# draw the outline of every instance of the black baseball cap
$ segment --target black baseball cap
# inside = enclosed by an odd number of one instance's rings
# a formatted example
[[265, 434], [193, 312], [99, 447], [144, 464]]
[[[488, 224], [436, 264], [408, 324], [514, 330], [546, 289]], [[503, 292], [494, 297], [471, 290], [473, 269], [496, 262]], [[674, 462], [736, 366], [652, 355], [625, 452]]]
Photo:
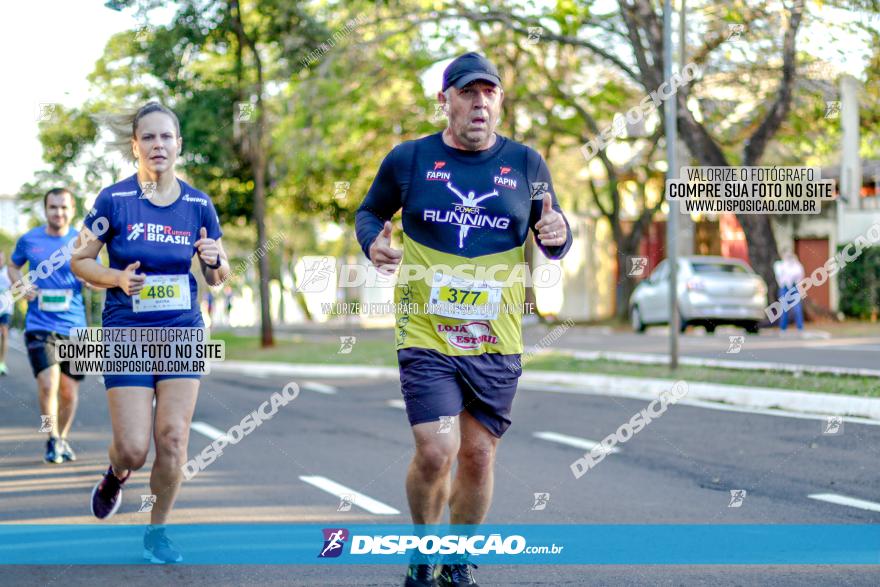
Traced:
[[445, 91], [451, 85], [459, 89], [476, 80], [482, 80], [500, 86], [501, 82], [499, 72], [489, 60], [475, 52], [470, 52], [458, 57], [451, 62], [444, 71], [442, 91]]

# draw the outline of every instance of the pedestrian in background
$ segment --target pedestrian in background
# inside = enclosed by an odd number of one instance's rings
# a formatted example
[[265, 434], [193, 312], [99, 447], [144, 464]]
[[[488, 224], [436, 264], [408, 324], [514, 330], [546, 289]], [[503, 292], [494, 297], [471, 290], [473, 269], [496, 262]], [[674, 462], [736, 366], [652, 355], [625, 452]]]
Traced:
[[779, 298], [785, 309], [785, 301], [787, 295], [791, 296], [796, 302], [794, 306], [783, 312], [780, 322], [780, 331], [786, 331], [789, 319], [789, 311], [795, 311], [795, 320], [798, 331], [803, 331], [803, 313], [801, 296], [796, 291], [796, 284], [805, 277], [805, 272], [803, 266], [794, 252], [789, 249], [784, 249], [782, 259], [774, 263], [774, 272], [779, 288]]

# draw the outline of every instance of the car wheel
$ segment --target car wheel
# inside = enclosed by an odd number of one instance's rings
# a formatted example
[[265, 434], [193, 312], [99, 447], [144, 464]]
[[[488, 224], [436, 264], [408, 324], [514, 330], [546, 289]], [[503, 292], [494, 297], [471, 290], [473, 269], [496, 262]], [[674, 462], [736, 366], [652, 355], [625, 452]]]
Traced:
[[716, 330], [716, 324], [712, 322], [711, 322], [704, 324], [704, 327], [707, 333], [714, 333]]
[[756, 322], [752, 322], [754, 323], [749, 323], [745, 325], [745, 331], [749, 334], [758, 334], [759, 332], [759, 324]]
[[646, 325], [643, 323], [638, 306], [633, 306], [631, 310], [630, 315], [631, 325], [634, 331], [638, 333], [643, 333], [646, 329]]
[[683, 334], [686, 330], [688, 326], [688, 321], [685, 317], [680, 315], [679, 318], [679, 332]]

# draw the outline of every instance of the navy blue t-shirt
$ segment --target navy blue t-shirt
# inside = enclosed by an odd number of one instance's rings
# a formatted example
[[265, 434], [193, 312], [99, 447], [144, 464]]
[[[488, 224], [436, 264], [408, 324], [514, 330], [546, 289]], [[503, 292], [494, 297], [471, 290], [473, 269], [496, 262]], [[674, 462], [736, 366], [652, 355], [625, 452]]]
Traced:
[[[398, 210], [403, 209], [402, 225], [405, 236], [436, 250], [471, 258], [522, 246], [530, 229], [537, 237], [535, 225], [541, 218], [544, 192], [549, 192], [553, 198], [552, 207], [557, 213], [562, 213], [546, 163], [541, 155], [533, 149], [500, 135], [489, 149], [478, 151], [461, 150], [446, 145], [440, 132], [396, 146], [383, 161], [366, 197], [356, 213], [356, 234], [365, 255], [369, 258], [369, 248], [384, 225]], [[566, 243], [556, 246], [546, 246], [535, 237], [538, 248], [550, 259], [561, 259], [572, 246], [572, 234], [566, 218]], [[452, 219], [446, 210], [464, 206], [480, 212], [463, 220]], [[493, 224], [476, 222], [478, 216], [483, 220], [503, 217], [503, 221]]]
[[[110, 268], [122, 270], [135, 261], [141, 261], [137, 274], [156, 275], [188, 275], [190, 294], [190, 308], [186, 310], [164, 310], [134, 313], [131, 298], [119, 287], [108, 289], [103, 314], [103, 327], [135, 326], [200, 327], [204, 326], [198, 302], [197, 283], [190, 270], [193, 256], [198, 252], [193, 245], [199, 238], [200, 229], [205, 226], [208, 238], [219, 239], [222, 233], [215, 208], [207, 195], [179, 179], [181, 194], [170, 206], [158, 206], [145, 197], [134, 175], [101, 191], [92, 210], [87, 217], [85, 224], [107, 246]], [[107, 220], [96, 224], [102, 217]]]

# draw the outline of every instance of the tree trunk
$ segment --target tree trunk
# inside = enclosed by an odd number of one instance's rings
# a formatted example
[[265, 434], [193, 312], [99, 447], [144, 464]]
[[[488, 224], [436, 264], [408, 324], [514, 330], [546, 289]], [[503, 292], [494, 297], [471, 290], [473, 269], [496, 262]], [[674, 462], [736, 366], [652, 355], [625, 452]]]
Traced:
[[[262, 141], [255, 141], [253, 147], [257, 150], [254, 171], [255, 188], [254, 195], [254, 218], [257, 230], [257, 242], [258, 250], [266, 252], [267, 244], [265, 221], [265, 168], [262, 145]], [[261, 347], [270, 347], [274, 345], [273, 329], [270, 311], [270, 302], [269, 283], [270, 271], [268, 254], [262, 254], [258, 260], [261, 316]], [[258, 121], [263, 116], [258, 115]]]
[[774, 263], [779, 257], [776, 242], [769, 219], [768, 215], [750, 215], [740, 214], [736, 216], [743, 229], [748, 247], [749, 262], [753, 269], [763, 278], [767, 285], [769, 300], [775, 300], [778, 296], [776, 279], [773, 268]]
[[[254, 177], [254, 219], [257, 230], [257, 250], [262, 252], [258, 261], [261, 319], [261, 347], [269, 347], [274, 345], [273, 329], [271, 320], [269, 290], [269, 261], [267, 255], [267, 244], [265, 222], [267, 171], [266, 151], [264, 143], [265, 117], [263, 105], [263, 75], [262, 62], [255, 41], [246, 34], [241, 16], [241, 9], [238, 0], [230, 0], [230, 11], [231, 19], [238, 40], [237, 55], [237, 70], [241, 84], [241, 72], [243, 68], [241, 47], [247, 46], [253, 55], [256, 75], [256, 82], [254, 90], [257, 99], [255, 128], [248, 149], [248, 158]], [[240, 84], [239, 95], [243, 94]]]
[[634, 277], [629, 275], [629, 265], [626, 260], [635, 254], [638, 249], [638, 240], [633, 248], [627, 248], [627, 241], [631, 239], [624, 239], [624, 242], [619, 242], [616, 244], [618, 252], [617, 258], [619, 278], [617, 282], [615, 316], [621, 320], [628, 320], [629, 314], [629, 300], [638, 283]]

